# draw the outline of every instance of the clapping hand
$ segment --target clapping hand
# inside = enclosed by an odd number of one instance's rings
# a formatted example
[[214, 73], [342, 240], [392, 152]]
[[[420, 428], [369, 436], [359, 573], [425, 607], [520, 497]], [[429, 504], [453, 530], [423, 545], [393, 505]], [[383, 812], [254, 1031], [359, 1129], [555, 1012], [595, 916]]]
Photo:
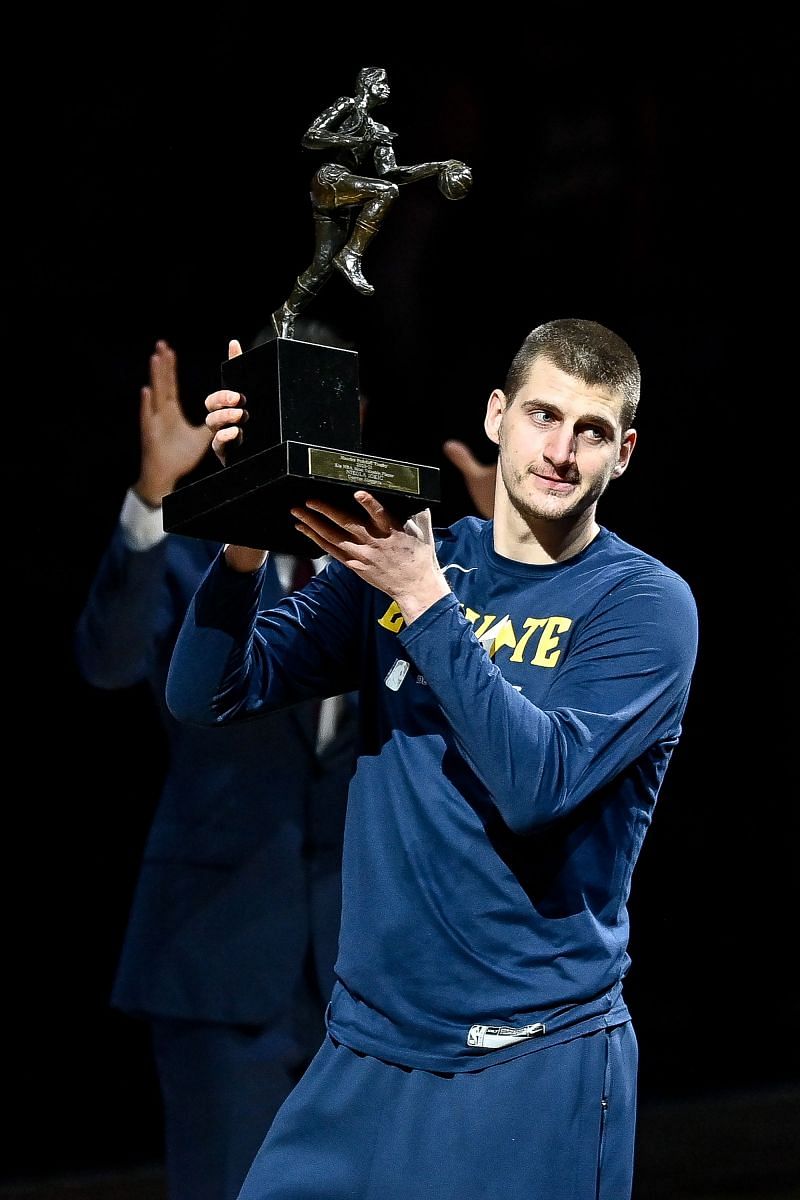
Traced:
[[199, 464], [211, 442], [211, 434], [204, 424], [196, 426], [188, 421], [180, 404], [175, 351], [167, 342], [159, 339], [150, 358], [150, 382], [140, 390], [140, 410], [141, 466], [135, 489], [140, 498], [153, 507], [160, 506], [163, 495], [173, 491], [179, 480]]

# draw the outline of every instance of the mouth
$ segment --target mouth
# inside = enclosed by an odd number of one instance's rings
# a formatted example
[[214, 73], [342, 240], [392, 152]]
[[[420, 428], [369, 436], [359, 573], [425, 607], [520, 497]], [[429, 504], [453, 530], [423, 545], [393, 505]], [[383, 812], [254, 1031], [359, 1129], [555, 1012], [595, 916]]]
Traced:
[[577, 481], [571, 481], [562, 479], [558, 477], [548, 476], [533, 472], [533, 477], [536, 481], [537, 486], [547, 491], [564, 494], [574, 489], [577, 485]]

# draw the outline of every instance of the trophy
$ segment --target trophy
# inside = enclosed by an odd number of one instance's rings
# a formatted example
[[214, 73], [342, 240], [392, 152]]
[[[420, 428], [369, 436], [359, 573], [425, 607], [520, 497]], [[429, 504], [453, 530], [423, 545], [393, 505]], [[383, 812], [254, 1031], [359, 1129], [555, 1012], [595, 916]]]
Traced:
[[312, 262], [297, 278], [285, 302], [271, 314], [275, 338], [221, 364], [222, 387], [245, 395], [247, 417], [237, 444], [227, 448], [225, 465], [217, 472], [178, 489], [163, 498], [163, 524], [166, 531], [280, 552], [308, 555], [308, 539], [296, 530], [289, 510], [312, 498], [364, 514], [352, 495], [366, 489], [401, 521], [440, 501], [438, 467], [362, 453], [357, 351], [295, 338], [295, 322], [336, 271], [362, 296], [375, 293], [362, 271], [365, 252], [403, 186], [435, 175], [440, 192], [449, 200], [466, 196], [472, 181], [470, 168], [456, 159], [399, 166], [392, 145], [397, 135], [372, 117], [372, 110], [391, 95], [386, 70], [366, 67], [359, 72], [355, 96], [341, 97], [314, 120], [302, 140], [303, 148], [324, 151], [326, 160], [312, 178], [310, 191], [316, 241]]

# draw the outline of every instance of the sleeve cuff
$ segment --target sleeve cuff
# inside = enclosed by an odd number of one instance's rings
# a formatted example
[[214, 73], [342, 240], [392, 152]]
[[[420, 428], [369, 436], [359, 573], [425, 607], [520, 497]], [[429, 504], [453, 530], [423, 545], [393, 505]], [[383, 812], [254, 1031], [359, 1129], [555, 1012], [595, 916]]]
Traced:
[[162, 507], [152, 508], [139, 498], [131, 487], [126, 494], [120, 514], [120, 523], [125, 543], [130, 550], [137, 552], [144, 552], [156, 546], [167, 536], [163, 526]]

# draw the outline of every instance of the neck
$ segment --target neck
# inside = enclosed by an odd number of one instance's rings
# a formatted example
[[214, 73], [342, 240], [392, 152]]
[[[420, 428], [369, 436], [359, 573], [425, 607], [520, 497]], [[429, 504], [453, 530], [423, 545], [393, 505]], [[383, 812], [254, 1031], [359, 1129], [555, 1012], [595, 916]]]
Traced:
[[599, 533], [600, 527], [595, 518], [594, 506], [576, 518], [565, 518], [561, 520], [548, 520], [540, 518], [524, 517], [509, 505], [500, 505], [496, 503], [494, 517], [494, 548], [501, 556], [517, 561], [538, 565], [546, 565], [567, 560], [582, 552]]

